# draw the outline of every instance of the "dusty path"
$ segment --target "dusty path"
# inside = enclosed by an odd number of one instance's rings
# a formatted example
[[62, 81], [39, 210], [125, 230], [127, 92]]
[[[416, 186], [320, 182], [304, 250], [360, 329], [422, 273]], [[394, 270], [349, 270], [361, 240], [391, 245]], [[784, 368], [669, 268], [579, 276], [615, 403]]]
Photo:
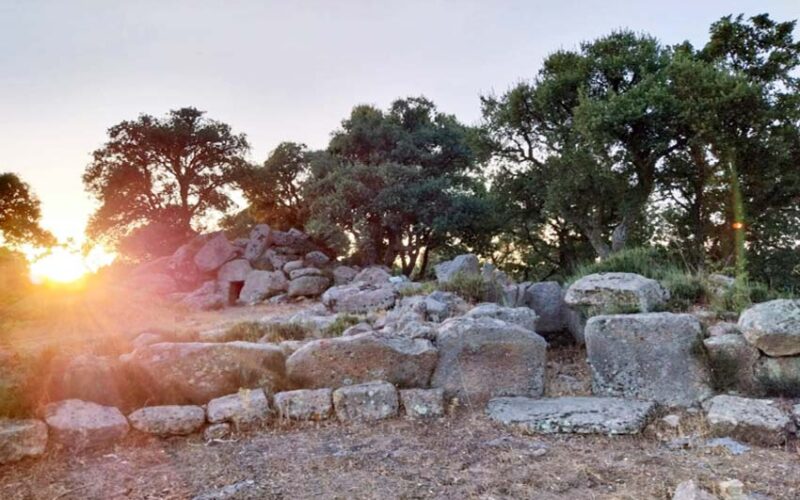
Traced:
[[369, 426], [348, 426], [333, 422], [272, 427], [238, 436], [235, 440], [206, 444], [199, 435], [165, 440], [133, 436], [113, 449], [74, 456], [53, 451], [47, 457], [0, 468], [0, 499], [98, 499], [121, 498], [151, 499], [214, 498], [321, 498], [340, 499], [363, 498], [485, 498], [589, 499], [598, 498], [669, 498], [677, 482], [694, 478], [710, 488], [721, 479], [735, 478], [744, 482], [748, 490], [780, 500], [800, 497], [800, 461], [792, 443], [785, 449], [754, 448], [738, 457], [718, 448], [671, 449], [653, 435], [645, 437], [523, 436], [493, 424], [480, 414], [464, 414], [435, 422], [417, 423], [399, 419]]

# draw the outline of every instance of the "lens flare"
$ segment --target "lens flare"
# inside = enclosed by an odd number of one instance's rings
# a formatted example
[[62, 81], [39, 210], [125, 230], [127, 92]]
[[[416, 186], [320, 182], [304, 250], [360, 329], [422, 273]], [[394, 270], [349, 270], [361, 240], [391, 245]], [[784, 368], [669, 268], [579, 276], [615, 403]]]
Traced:
[[88, 274], [96, 271], [100, 268], [111, 263], [115, 256], [99, 246], [94, 248], [84, 256], [79, 251], [61, 247], [52, 248], [46, 253], [34, 259], [30, 266], [30, 272], [31, 280], [35, 283], [54, 283], [65, 284], [77, 282]]

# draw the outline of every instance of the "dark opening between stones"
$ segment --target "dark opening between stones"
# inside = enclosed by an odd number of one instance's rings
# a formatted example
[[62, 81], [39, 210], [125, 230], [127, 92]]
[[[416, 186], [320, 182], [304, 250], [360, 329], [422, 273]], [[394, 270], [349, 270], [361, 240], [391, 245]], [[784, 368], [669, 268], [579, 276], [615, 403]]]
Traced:
[[228, 298], [227, 302], [229, 306], [236, 305], [239, 298], [241, 292], [244, 286], [244, 281], [234, 281], [230, 282], [229, 281]]

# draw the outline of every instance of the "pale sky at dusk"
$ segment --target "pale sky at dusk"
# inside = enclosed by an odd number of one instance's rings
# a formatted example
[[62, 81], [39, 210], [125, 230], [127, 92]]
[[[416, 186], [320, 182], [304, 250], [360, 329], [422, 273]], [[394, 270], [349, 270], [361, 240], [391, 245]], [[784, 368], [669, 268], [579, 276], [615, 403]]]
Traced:
[[504, 90], [518, 80], [532, 77], [547, 54], [623, 27], [649, 32], [668, 45], [687, 39], [698, 45], [706, 40], [709, 24], [725, 14], [769, 12], [777, 21], [800, 18], [800, 0], [558, 1], [286, 1], [78, 1], [0, 0], [0, 171], [18, 172], [43, 200], [44, 225], [61, 237], [80, 237], [93, 204], [85, 192], [80, 178], [92, 152], [104, 142], [106, 128], [144, 112], [157, 115], [181, 106], [193, 106], [247, 134], [253, 147], [250, 158], [260, 162], [279, 141], [292, 140], [323, 148], [329, 135], [356, 103], [370, 103], [384, 107], [395, 98], [422, 94], [469, 124], [479, 120], [479, 93]]

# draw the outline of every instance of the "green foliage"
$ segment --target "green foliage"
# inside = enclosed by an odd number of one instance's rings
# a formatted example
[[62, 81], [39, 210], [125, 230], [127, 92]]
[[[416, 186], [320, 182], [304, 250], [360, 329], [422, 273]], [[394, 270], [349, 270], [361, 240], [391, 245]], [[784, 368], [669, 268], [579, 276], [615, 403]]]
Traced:
[[[250, 149], [245, 136], [233, 134], [229, 125], [203, 117], [204, 113], [194, 108], [184, 108], [171, 111], [164, 119], [142, 114], [137, 120], [123, 122], [110, 128], [108, 132], [109, 139], [104, 146], [94, 152], [92, 161], [82, 177], [86, 188], [101, 204], [91, 218], [87, 231], [90, 237], [104, 239], [116, 243], [131, 235], [137, 228], [154, 224], [165, 226], [181, 239], [190, 236], [203, 217], [215, 212], [222, 212], [232, 206], [228, 188], [244, 163], [243, 156]], [[140, 243], [134, 247], [150, 252], [164, 242], [160, 236], [150, 245]], [[153, 231], [155, 235], [164, 235], [165, 231]], [[168, 249], [157, 253], [168, 253]]]
[[401, 297], [407, 297], [419, 295], [427, 295], [439, 289], [438, 283], [434, 281], [427, 281], [423, 282], [419, 288], [414, 287], [410, 287], [400, 288], [399, 292]]
[[232, 326], [226, 331], [221, 341], [225, 342], [238, 341], [257, 342], [263, 338], [265, 342], [277, 343], [286, 340], [301, 340], [309, 336], [310, 330], [307, 326], [300, 323], [264, 323], [256, 321], [243, 321]]
[[475, 274], [457, 273], [447, 282], [438, 285], [439, 290], [454, 293], [471, 303], [490, 302], [497, 302], [501, 300], [503, 291], [502, 286], [494, 280], [487, 280], [480, 274]]
[[31, 190], [29, 185], [21, 180], [15, 173], [0, 173], [0, 244], [18, 245], [24, 243], [29, 243], [46, 246], [56, 243], [54, 237], [40, 226], [41, 213], [39, 200]]
[[334, 322], [324, 329], [323, 333], [325, 337], [339, 337], [348, 328], [364, 321], [362, 317], [350, 314], [339, 314], [336, 318]]

